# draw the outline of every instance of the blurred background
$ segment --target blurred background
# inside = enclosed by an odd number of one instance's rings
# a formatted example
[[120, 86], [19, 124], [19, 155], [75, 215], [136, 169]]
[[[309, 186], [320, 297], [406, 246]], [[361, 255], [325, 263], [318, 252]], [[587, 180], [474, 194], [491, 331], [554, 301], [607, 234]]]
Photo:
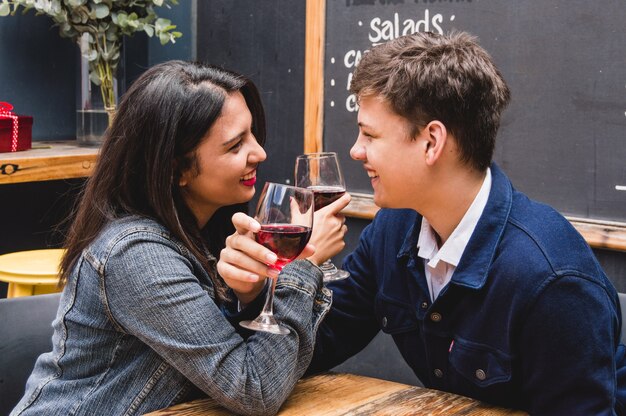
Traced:
[[[267, 115], [268, 137], [266, 148], [269, 162], [259, 168], [259, 183], [292, 181], [295, 157], [303, 152], [304, 137], [305, 1], [253, 0], [213, 0], [209, 1], [181, 0], [179, 6], [158, 10], [160, 16], [169, 18], [184, 35], [173, 44], [162, 46], [142, 33], [126, 39], [124, 45], [125, 64], [124, 83], [129, 86], [146, 68], [162, 61], [176, 59], [205, 61], [244, 73], [254, 81], [261, 92]], [[75, 136], [76, 83], [78, 67], [78, 48], [66, 39], [60, 38], [50, 19], [32, 13], [0, 18], [0, 101], [12, 102], [17, 113], [34, 116], [33, 141], [72, 140]], [[67, 217], [85, 180], [83, 179], [0, 185], [0, 254], [17, 251], [60, 246]], [[336, 369], [412, 384], [420, 383], [404, 363], [388, 335], [381, 333], [368, 348]], [[626, 292], [626, 253], [607, 250], [595, 250], [601, 264], [620, 292]], [[350, 218], [346, 253], [356, 246], [360, 232], [370, 221]], [[0, 282], [0, 297], [6, 296], [6, 285]], [[342, 255], [334, 260], [340, 265]]]

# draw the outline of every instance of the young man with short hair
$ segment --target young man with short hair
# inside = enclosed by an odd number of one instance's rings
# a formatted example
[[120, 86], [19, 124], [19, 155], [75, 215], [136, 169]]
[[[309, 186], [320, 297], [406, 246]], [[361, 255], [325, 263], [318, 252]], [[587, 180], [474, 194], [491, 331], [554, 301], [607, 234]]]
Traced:
[[[363, 349], [380, 329], [391, 335], [406, 361], [426, 387], [447, 391], [536, 414], [582, 415], [621, 414], [625, 411], [624, 346], [620, 344], [621, 317], [617, 292], [605, 275], [586, 242], [564, 217], [548, 206], [533, 201], [514, 189], [507, 176], [491, 161], [501, 114], [509, 102], [509, 89], [488, 54], [466, 32], [443, 35], [419, 33], [392, 40], [367, 52], [354, 73], [351, 89], [359, 99], [359, 134], [350, 156], [361, 162], [372, 182], [375, 203], [383, 208], [362, 234], [357, 249], [346, 258], [343, 267], [352, 277], [329, 285], [333, 292], [333, 306], [318, 331], [316, 350], [309, 372], [331, 368]], [[261, 260], [262, 251], [230, 246], [227, 250], [239, 250]], [[226, 281], [240, 277], [227, 274]]]

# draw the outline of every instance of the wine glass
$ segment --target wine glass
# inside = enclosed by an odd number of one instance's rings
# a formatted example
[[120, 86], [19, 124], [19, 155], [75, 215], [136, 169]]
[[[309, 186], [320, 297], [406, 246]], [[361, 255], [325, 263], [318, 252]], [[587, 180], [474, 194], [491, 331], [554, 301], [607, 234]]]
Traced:
[[[342, 196], [346, 191], [343, 175], [335, 152], [322, 152], [318, 153], [311, 153], [298, 156], [296, 160], [295, 175], [295, 185], [303, 188], [307, 188], [313, 191], [314, 195], [314, 209], [317, 210], [322, 208], [333, 202]], [[323, 263], [320, 267], [324, 273], [324, 282], [344, 279], [350, 276], [349, 272], [336, 268], [330, 259]]]
[[[284, 266], [300, 255], [310, 238], [313, 221], [313, 192], [307, 189], [267, 182], [265, 185], [257, 206], [255, 219], [261, 224], [261, 228], [255, 235], [256, 241], [269, 249], [277, 255], [278, 259], [275, 264], [271, 266], [280, 272]], [[266, 279], [269, 286], [264, 306], [259, 316], [251, 321], [241, 321], [240, 325], [248, 329], [285, 335], [290, 332], [287, 328], [280, 326], [273, 314], [273, 302], [276, 279]]]

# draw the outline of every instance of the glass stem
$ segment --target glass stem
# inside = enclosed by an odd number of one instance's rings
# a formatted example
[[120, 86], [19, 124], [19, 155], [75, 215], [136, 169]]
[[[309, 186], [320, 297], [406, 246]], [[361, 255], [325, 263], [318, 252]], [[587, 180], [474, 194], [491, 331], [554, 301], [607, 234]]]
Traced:
[[262, 310], [261, 315], [266, 315], [273, 316], [273, 301], [275, 288], [276, 286], [277, 278], [268, 278], [269, 282], [268, 281], [269, 288], [266, 297], [265, 303]]
[[337, 269], [330, 259], [327, 259], [323, 264], [319, 266], [321, 270], [325, 273], [333, 273], [337, 271]]

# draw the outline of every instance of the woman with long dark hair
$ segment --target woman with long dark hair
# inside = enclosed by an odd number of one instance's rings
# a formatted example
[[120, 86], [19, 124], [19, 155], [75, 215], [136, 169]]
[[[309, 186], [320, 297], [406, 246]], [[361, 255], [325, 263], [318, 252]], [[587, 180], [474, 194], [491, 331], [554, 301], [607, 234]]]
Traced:
[[[61, 265], [61, 280], [64, 288], [54, 326], [53, 351], [40, 356], [27, 383], [25, 394], [12, 415], [128, 415], [141, 414], [206, 394], [234, 412], [246, 414], [271, 414], [276, 412], [306, 368], [312, 355], [315, 331], [329, 304], [328, 295], [322, 291], [322, 271], [302, 266], [306, 260], [292, 262], [296, 278], [280, 279], [275, 291], [275, 312], [292, 333], [284, 337], [261, 332], [250, 334], [227, 320], [223, 314], [236, 302], [216, 270], [216, 260], [227, 236], [235, 231], [229, 218], [254, 196], [257, 166], [264, 160], [265, 121], [258, 91], [248, 79], [232, 72], [202, 64], [172, 61], [149, 68], [125, 94], [102, 148], [94, 174], [88, 180], [66, 239], [66, 253]], [[342, 218], [329, 215], [315, 226], [320, 231], [342, 237], [346, 229], [336, 224]], [[334, 243], [320, 242], [329, 256], [343, 248], [338, 237]], [[267, 265], [277, 260], [268, 257]], [[263, 281], [258, 275], [249, 279]], [[342, 209], [337, 203], [332, 210]]]

